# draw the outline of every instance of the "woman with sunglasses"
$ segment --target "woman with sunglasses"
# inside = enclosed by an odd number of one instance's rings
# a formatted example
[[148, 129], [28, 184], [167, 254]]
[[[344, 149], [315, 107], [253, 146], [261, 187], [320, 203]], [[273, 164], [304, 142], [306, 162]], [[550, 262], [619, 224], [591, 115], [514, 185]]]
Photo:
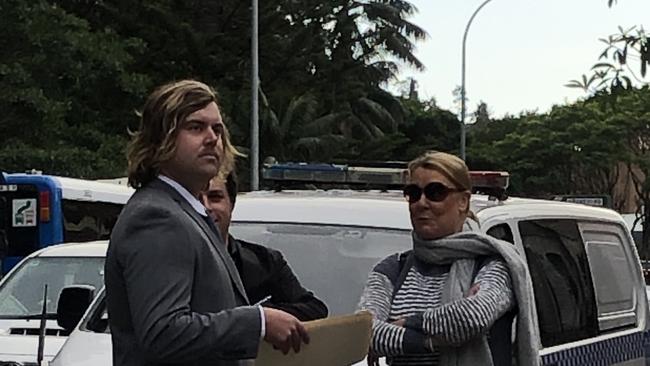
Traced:
[[[375, 266], [370, 275], [360, 302], [360, 309], [370, 311], [374, 318], [369, 364], [376, 365], [379, 357], [386, 356], [390, 366], [412, 365], [497, 366], [512, 364], [511, 329], [512, 319], [504, 315], [517, 313], [517, 344], [514, 355], [518, 365], [539, 365], [537, 331], [531, 282], [525, 263], [518, 255], [512, 244], [489, 237], [473, 230], [479, 226], [470, 210], [471, 183], [468, 168], [462, 160], [455, 156], [440, 152], [427, 152], [409, 163], [409, 183], [404, 189], [404, 196], [408, 202], [412, 226], [413, 250], [388, 257]], [[506, 325], [498, 335], [492, 335], [501, 319], [505, 319]]]

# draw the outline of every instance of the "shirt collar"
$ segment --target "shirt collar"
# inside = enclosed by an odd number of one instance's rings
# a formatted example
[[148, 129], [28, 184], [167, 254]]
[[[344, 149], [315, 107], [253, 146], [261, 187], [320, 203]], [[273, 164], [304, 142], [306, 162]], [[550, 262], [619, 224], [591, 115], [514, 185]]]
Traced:
[[207, 217], [207, 213], [205, 208], [199, 200], [195, 197], [184, 187], [180, 184], [174, 180], [161, 174], [158, 177], [159, 179], [169, 185], [177, 191], [190, 205], [194, 210], [202, 216]]

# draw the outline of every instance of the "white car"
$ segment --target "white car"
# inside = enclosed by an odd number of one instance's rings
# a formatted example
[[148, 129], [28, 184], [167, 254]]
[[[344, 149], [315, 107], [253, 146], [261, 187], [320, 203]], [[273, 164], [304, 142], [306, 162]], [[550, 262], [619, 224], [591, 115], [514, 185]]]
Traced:
[[72, 244], [64, 244], [48, 247], [33, 253], [24, 259], [0, 281], [0, 364], [21, 365], [37, 364], [38, 338], [42, 313], [44, 294], [44, 286], [47, 285], [46, 312], [46, 333], [43, 356], [45, 360], [53, 359], [66, 340], [69, 331], [58, 325], [56, 320], [58, 299], [63, 288], [69, 286], [83, 286], [100, 290], [103, 286], [103, 274], [104, 260], [107, 248], [107, 241]]
[[[481, 231], [513, 243], [528, 261], [534, 286], [541, 337], [541, 354], [544, 365], [562, 364], [569, 359], [575, 365], [589, 365], [606, 360], [602, 365], [644, 364], [643, 340], [650, 334], [648, 322], [648, 305], [638, 257], [628, 230], [620, 215], [610, 210], [562, 202], [511, 198], [501, 201], [482, 195], [473, 195], [472, 208], [481, 223]], [[376, 263], [385, 257], [411, 248], [411, 227], [407, 205], [400, 192], [359, 192], [335, 191], [318, 191], [255, 192], [239, 196], [233, 216], [232, 234], [236, 237], [281, 250], [304, 286], [311, 290], [327, 304], [332, 315], [354, 312], [369, 272]], [[89, 364], [107, 366], [112, 364], [109, 330], [102, 296], [99, 296], [52, 363], [57, 366], [77, 366]]]

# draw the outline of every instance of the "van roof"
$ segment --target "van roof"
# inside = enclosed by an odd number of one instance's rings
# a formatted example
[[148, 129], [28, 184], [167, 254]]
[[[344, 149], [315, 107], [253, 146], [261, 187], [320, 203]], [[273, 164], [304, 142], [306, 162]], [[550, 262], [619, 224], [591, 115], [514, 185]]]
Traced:
[[[309, 191], [290, 190], [277, 192], [271, 191], [260, 191], [243, 193], [238, 196], [233, 216], [233, 222], [287, 222], [376, 227], [411, 230], [411, 226], [408, 207], [400, 191], [313, 190]], [[622, 221], [620, 215], [612, 210], [565, 202], [547, 200], [520, 198], [509, 198], [503, 201], [498, 201], [484, 195], [474, 194], [471, 201], [471, 208], [481, 220], [498, 215], [520, 218], [541, 217], [570, 217], [595, 218], [618, 222]]]
[[[477, 216], [481, 222], [488, 217], [500, 216], [504, 218], [515, 219], [551, 218], [578, 218], [588, 220], [593, 220], [606, 221], [618, 223], [625, 225], [621, 215], [610, 209], [585, 205], [581, 204], [558, 201], [537, 199], [513, 198], [508, 198], [507, 200], [498, 202], [486, 203], [484, 207], [477, 211]], [[477, 199], [485, 199], [485, 197], [477, 197]]]
[[133, 193], [134, 189], [124, 185], [97, 181], [65, 177], [46, 175], [16, 173], [14, 174], [5, 174], [4, 178], [8, 184], [26, 184], [45, 181], [52, 182], [60, 188], [62, 192], [62, 198], [67, 199], [85, 201], [89, 201], [108, 202], [121, 204], [125, 204]]
[[103, 240], [101, 241], [95, 241], [79, 243], [67, 243], [50, 246], [33, 253], [28, 257], [105, 257], [108, 246], [108, 240]]
[[66, 190], [63, 190], [63, 199], [73, 199], [95, 201], [104, 201], [125, 204], [134, 192], [134, 188], [118, 184], [71, 178], [63, 177], [54, 177], [61, 185]]
[[274, 192], [258, 191], [238, 196], [233, 215], [233, 222], [285, 222], [360, 226], [402, 229], [411, 229], [407, 205], [402, 197], [391, 193], [340, 191], [290, 191]]

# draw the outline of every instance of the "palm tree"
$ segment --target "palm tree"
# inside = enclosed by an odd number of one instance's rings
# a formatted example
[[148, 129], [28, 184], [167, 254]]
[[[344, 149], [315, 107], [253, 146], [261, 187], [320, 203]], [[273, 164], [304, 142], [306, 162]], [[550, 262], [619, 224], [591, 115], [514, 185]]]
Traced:
[[397, 61], [403, 62], [419, 69], [425, 68], [413, 53], [415, 41], [426, 37], [426, 32], [406, 19], [417, 10], [406, 0], [338, 0], [328, 27], [332, 30], [327, 33], [326, 53], [330, 56], [320, 65], [320, 80], [337, 80], [337, 82], [321, 83], [325, 87], [320, 93], [330, 97], [325, 100], [327, 109], [340, 111], [345, 114], [339, 122], [339, 129], [344, 136], [364, 140], [376, 139], [396, 131], [403, 118], [403, 109], [398, 99], [382, 89], [381, 85], [394, 76], [398, 69]]
[[346, 0], [336, 15], [332, 43], [332, 47], [344, 49], [343, 54], [357, 60], [361, 60], [371, 69], [384, 77], [381, 81], [386, 81], [388, 77], [392, 77], [397, 68], [395, 60], [403, 62], [420, 70], [424, 69], [424, 65], [413, 53], [415, 47], [414, 41], [426, 39], [427, 34], [423, 29], [406, 20], [418, 10], [406, 0]]
[[[324, 3], [313, 0], [306, 0], [299, 5], [291, 2], [269, 2], [261, 24], [275, 24], [262, 53], [263, 59], [270, 61], [262, 64], [261, 79], [267, 93], [261, 93], [261, 140], [263, 153], [272, 154], [279, 160], [293, 159], [324, 160], [342, 153], [345, 146], [354, 145], [360, 152], [364, 143], [372, 144], [391, 137], [403, 121], [403, 107], [398, 99], [381, 88], [381, 84], [393, 77], [398, 69], [398, 61], [422, 70], [423, 65], [413, 54], [414, 42], [425, 37], [426, 33], [407, 19], [416, 9], [406, 0], [335, 0]], [[286, 31], [276, 35], [278, 27]], [[296, 35], [289, 38], [283, 34]], [[279, 18], [278, 13], [286, 14]]]
[[298, 160], [303, 161], [326, 161], [332, 158], [335, 152], [345, 144], [345, 136], [337, 133], [336, 124], [341, 117], [341, 113], [330, 113], [318, 115], [318, 102], [312, 95], [308, 93], [292, 98], [279, 114], [270, 104], [266, 94], [260, 90], [262, 108], [261, 119], [261, 147], [264, 155], [271, 155], [280, 161]]

